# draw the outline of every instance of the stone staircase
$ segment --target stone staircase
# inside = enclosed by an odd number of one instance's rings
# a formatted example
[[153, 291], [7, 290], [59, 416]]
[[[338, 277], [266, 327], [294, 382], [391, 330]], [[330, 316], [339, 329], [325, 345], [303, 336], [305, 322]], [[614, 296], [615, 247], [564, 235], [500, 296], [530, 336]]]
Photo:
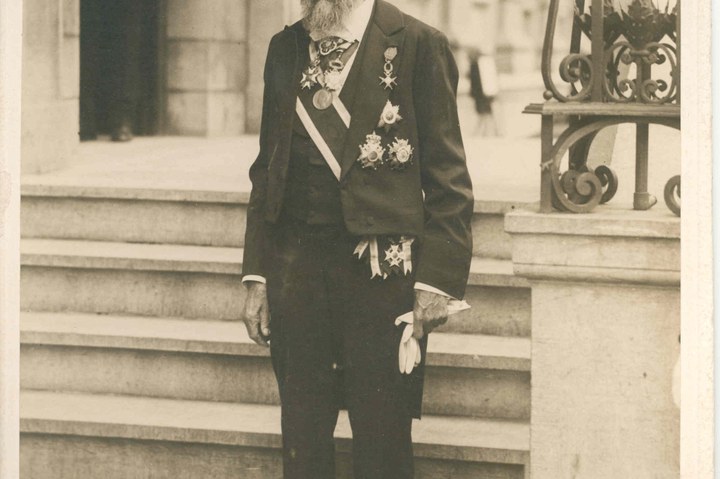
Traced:
[[[23, 186], [22, 206], [21, 427], [21, 468], [24, 479], [105, 478], [281, 478], [281, 462], [278, 395], [267, 350], [252, 344], [239, 317], [245, 293], [240, 278], [247, 194], [204, 190], [93, 186], [35, 182]], [[477, 201], [473, 223], [475, 250], [467, 296], [474, 308], [454, 318], [430, 337], [423, 419], [414, 425], [417, 478], [490, 479], [520, 479], [526, 477], [529, 457], [530, 379], [530, 288], [525, 281], [512, 275], [509, 238], [503, 231], [503, 213], [521, 205], [508, 202]], [[351, 437], [347, 418], [342, 414], [337, 432], [339, 478], [352, 478], [350, 458]]]

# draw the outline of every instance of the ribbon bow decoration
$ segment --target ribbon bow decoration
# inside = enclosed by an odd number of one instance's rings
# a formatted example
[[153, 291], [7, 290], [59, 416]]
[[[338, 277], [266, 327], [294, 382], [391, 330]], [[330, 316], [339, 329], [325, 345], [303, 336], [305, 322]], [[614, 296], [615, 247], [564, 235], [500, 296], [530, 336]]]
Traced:
[[[406, 323], [401, 339], [399, 347], [398, 359], [399, 369], [402, 374], [410, 374], [414, 368], [420, 364], [422, 359], [420, 346], [418, 340], [412, 336], [413, 332], [413, 312], [407, 312], [395, 319], [395, 325], [400, 327], [401, 323]], [[471, 308], [471, 307], [465, 300], [449, 300], [448, 307], [448, 315], [452, 315]]]

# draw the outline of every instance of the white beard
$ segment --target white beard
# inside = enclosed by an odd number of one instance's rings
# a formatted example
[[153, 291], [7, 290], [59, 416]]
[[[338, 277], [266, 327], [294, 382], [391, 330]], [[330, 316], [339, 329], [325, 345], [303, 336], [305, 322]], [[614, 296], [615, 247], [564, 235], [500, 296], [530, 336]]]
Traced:
[[317, 33], [322, 37], [329, 35], [342, 28], [346, 19], [355, 6], [358, 0], [301, 0], [304, 15], [303, 24], [308, 31]]

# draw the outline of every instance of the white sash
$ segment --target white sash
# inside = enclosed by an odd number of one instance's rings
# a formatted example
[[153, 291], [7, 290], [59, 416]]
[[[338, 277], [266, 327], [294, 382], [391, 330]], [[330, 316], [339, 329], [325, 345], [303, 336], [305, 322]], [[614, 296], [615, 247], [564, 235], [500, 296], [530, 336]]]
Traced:
[[300, 98], [296, 98], [296, 111], [302, 123], [313, 141], [317, 147], [336, 178], [336, 179], [340, 180], [341, 168], [339, 163], [329, 147], [312, 121]]

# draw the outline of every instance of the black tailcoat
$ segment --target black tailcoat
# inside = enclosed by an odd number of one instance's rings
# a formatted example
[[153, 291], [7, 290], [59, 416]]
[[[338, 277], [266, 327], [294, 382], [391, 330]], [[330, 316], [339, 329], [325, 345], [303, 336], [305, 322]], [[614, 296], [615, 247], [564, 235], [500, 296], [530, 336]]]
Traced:
[[[354, 83], [358, 86], [347, 105], [352, 117], [342, 154], [338, 159], [342, 170], [340, 183], [343, 218], [348, 231], [357, 236], [395, 234], [413, 235], [419, 239], [419, 253], [414, 260], [415, 280], [435, 287], [457, 298], [464, 296], [472, 254], [471, 220], [473, 207], [472, 185], [467, 169], [457, 113], [456, 96], [458, 73], [447, 39], [444, 34], [407, 15], [383, 0], [378, 0], [356, 58], [352, 71], [359, 76]], [[264, 75], [265, 84], [259, 154], [250, 171], [252, 189], [248, 212], [243, 271], [245, 275], [266, 275], [264, 247], [268, 243], [269, 223], [277, 223], [282, 210], [287, 178], [294, 113], [310, 36], [299, 21], [274, 36], [269, 46]], [[364, 169], [356, 162], [367, 134], [376, 131], [381, 112], [388, 100], [399, 107], [403, 118], [391, 132], [391, 136], [409, 140], [415, 151], [413, 164], [398, 172], [385, 166], [376, 170]], [[398, 53], [393, 62], [398, 84], [391, 91], [380, 84], [384, 63], [384, 52], [390, 47], [397, 47]], [[384, 137], [384, 144], [394, 139]]]

